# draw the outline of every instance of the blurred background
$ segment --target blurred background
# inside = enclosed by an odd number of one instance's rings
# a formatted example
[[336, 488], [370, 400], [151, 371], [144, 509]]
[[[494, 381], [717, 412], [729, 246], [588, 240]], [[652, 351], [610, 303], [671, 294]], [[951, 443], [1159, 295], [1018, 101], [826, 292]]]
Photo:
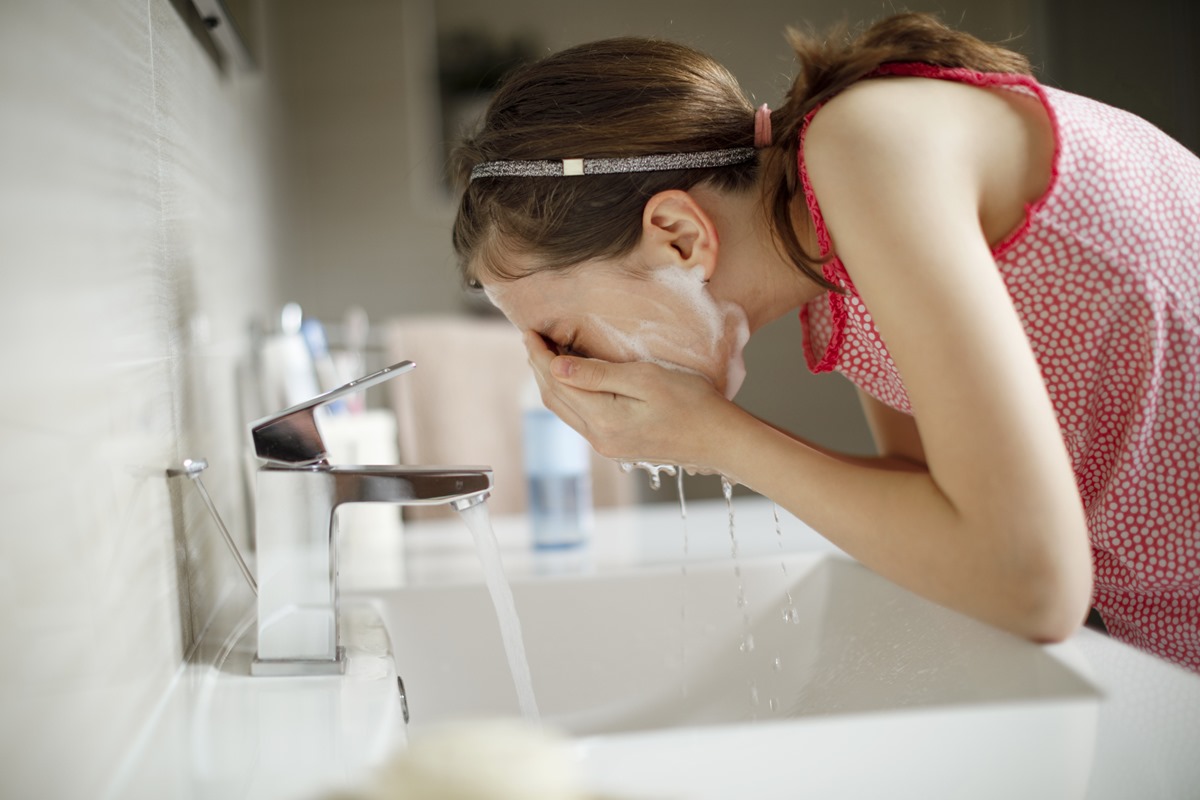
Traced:
[[[403, 409], [395, 439], [405, 460], [425, 458], [416, 441], [448, 463], [489, 463], [482, 441], [520, 423], [495, 421], [501, 401], [516, 410], [525, 366], [510, 329], [462, 291], [448, 239], [455, 203], [442, 178], [447, 142], [477, 110], [507, 65], [589, 39], [629, 33], [674, 38], [709, 52], [735, 72], [753, 102], [778, 104], [792, 72], [783, 26], [867, 21], [903, 7], [873, 0], [686, 0], [567, 4], [545, 0], [144, 0], [0, 0], [0, 362], [6, 367], [0, 403], [0, 633], [18, 654], [0, 663], [0, 795], [11, 797], [96, 797], [125, 770], [126, 756], [206, 627], [222, 624], [221, 609], [248, 605], [246, 590], [195, 493], [167, 479], [164, 471], [186, 457], [208, 458], [207, 485], [243, 548], [251, 547], [245, 422], [277, 402], [256, 389], [269, 371], [256, 359], [265, 344], [294, 333], [280, 312], [291, 301], [323, 326], [331, 349], [360, 349], [366, 366], [409, 356], [421, 367], [392, 384], [422, 388], [422, 398], [375, 392], [371, 405]], [[1194, 149], [1200, 148], [1200, 12], [1191, 0], [946, 0], [907, 4], [1028, 54], [1043, 81], [1135, 111]], [[803, 364], [798, 323], [790, 317], [763, 329], [747, 351], [749, 378], [737, 400], [754, 413], [821, 444], [860, 454], [872, 450], [853, 392], [838, 376], [811, 377]], [[520, 491], [520, 462], [497, 464], [497, 499]], [[708, 476], [688, 485], [689, 497], [717, 494], [720, 483]], [[650, 492], [640, 480], [634, 497], [674, 501], [674, 491]], [[477, 324], [496, 345], [495, 355], [471, 335]], [[456, 439], [429, 441], [450, 429]]]

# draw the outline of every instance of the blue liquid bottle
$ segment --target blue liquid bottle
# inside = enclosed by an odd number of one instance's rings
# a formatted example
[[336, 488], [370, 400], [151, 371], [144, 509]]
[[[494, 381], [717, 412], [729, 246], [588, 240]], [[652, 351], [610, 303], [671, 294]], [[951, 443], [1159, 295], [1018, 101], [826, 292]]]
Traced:
[[528, 491], [528, 511], [531, 523], [533, 544], [537, 549], [555, 549], [579, 546], [588, 540], [593, 524], [593, 510], [591, 472], [591, 448], [585, 439], [542, 405], [535, 386], [531, 384], [523, 403], [523, 449]]

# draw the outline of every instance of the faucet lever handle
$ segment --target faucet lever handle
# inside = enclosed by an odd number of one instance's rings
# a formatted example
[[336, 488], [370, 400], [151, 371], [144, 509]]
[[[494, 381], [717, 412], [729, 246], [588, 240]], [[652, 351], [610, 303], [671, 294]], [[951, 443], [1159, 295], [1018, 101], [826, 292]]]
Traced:
[[409, 371], [417, 365], [411, 361], [403, 361], [360, 378], [271, 415], [262, 418], [251, 423], [251, 434], [257, 456], [271, 463], [303, 466], [321, 463], [329, 457], [316, 423], [315, 412], [318, 407], [358, 391], [364, 390]]

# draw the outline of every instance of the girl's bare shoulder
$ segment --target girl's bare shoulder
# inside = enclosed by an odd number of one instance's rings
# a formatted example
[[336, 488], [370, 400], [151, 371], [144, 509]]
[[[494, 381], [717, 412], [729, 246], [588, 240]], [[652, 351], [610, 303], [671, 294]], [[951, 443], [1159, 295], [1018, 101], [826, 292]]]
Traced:
[[884, 155], [900, 150], [912, 156], [941, 151], [949, 142], [963, 142], [965, 134], [977, 127], [983, 107], [993, 102], [984, 97], [989, 91], [951, 81], [914, 77], [883, 77], [859, 81], [826, 102], [812, 120], [805, 138], [805, 150], [853, 151], [856, 156], [868, 158], [881, 150]]

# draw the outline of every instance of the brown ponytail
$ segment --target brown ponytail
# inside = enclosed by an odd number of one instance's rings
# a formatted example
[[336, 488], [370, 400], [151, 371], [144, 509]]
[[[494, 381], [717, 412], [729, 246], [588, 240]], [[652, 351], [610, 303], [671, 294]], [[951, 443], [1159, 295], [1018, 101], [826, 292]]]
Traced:
[[456, 147], [451, 166], [463, 193], [453, 231], [453, 243], [468, 281], [484, 276], [511, 280], [544, 269], [567, 269], [591, 260], [621, 257], [640, 241], [642, 211], [647, 200], [658, 192], [707, 184], [731, 192], [759, 186], [782, 252], [813, 280], [836, 291], [821, 275], [821, 259], [805, 252], [793, 227], [790, 208], [799, 189], [796, 171], [798, 135], [806, 113], [887, 62], [913, 61], [985, 71], [1029, 73], [1024, 57], [950, 29], [926, 14], [903, 14], [884, 19], [853, 39], [842, 30], [827, 38], [788, 30], [801, 69], [783, 107], [772, 114], [773, 142], [756, 162], [713, 168], [564, 178], [468, 178], [473, 167], [488, 161], [618, 157], [706, 151], [752, 146], [754, 139], [754, 111], [731, 74], [711, 58], [688, 47], [665, 41], [622, 37], [574, 47], [517, 70], [504, 83], [488, 107], [479, 131]]

